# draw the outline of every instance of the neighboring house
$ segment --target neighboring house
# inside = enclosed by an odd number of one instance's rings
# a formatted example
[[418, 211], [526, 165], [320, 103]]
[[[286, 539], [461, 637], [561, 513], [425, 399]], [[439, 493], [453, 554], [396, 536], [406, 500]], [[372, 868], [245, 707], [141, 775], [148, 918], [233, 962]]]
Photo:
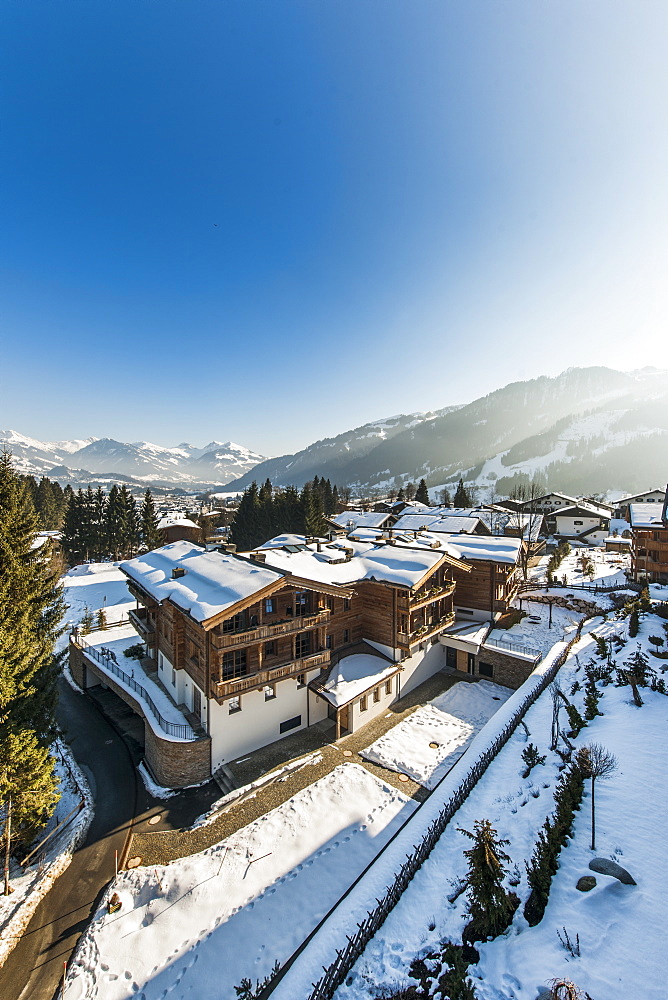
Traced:
[[652, 504], [663, 505], [665, 498], [665, 492], [661, 489], [655, 489], [642, 493], [624, 497], [618, 500], [615, 505], [614, 516], [619, 519], [630, 521], [629, 510], [631, 504]]
[[539, 511], [545, 516], [558, 509], [577, 503], [578, 499], [569, 495], [553, 492], [534, 498], [528, 499], [521, 504], [521, 509], [528, 511]]
[[639, 582], [649, 581], [657, 583], [668, 584], [668, 487], [661, 507], [653, 501], [646, 503], [630, 504], [630, 518], [632, 537], [631, 562], [631, 571], [634, 579]]
[[167, 515], [161, 518], [158, 523], [158, 529], [160, 533], [164, 544], [169, 544], [178, 541], [188, 541], [197, 543], [201, 543], [203, 539], [203, 533], [201, 529], [197, 524], [187, 517]]
[[424, 530], [432, 530], [433, 526], [438, 525], [440, 530], [453, 533], [482, 534], [486, 535], [490, 534], [490, 529], [477, 512], [448, 510], [444, 513], [437, 509], [430, 510], [426, 509], [423, 513], [409, 513], [401, 515], [391, 529], [391, 533]]
[[603, 545], [606, 537], [610, 534], [610, 524], [611, 516], [609, 511], [597, 505], [581, 503], [577, 503], [552, 512], [546, 520], [547, 527], [557, 538], [578, 540], [586, 544], [597, 545]]
[[356, 529], [370, 527], [375, 528], [383, 526], [390, 519], [390, 514], [386, 512], [365, 512], [347, 511], [334, 516], [326, 518], [327, 522], [336, 530], [347, 533]]

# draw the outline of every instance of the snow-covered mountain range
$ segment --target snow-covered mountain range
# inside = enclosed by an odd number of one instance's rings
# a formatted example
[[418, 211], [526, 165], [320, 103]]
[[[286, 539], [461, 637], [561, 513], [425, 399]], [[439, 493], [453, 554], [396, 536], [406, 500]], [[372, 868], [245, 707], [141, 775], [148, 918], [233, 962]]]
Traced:
[[0, 432], [0, 445], [12, 450], [19, 470], [37, 475], [48, 475], [75, 484], [122, 479], [166, 489], [244, 488], [254, 479], [261, 482], [268, 478], [277, 486], [299, 486], [318, 474], [341, 486], [385, 488], [425, 477], [428, 486], [448, 485], [460, 477], [506, 496], [520, 477], [536, 477], [545, 485], [572, 493], [639, 490], [664, 484], [668, 478], [668, 372], [649, 368], [627, 373], [603, 367], [572, 368], [553, 378], [543, 377], [511, 384], [467, 404], [424, 413], [402, 414], [370, 423], [314, 443], [297, 453], [268, 459], [240, 445], [212, 441], [201, 449], [185, 442], [171, 449], [142, 441], [124, 443], [107, 438], [53, 442], [38, 441], [13, 431]]
[[202, 448], [185, 443], [169, 448], [142, 441], [126, 443], [107, 438], [51, 442], [42, 442], [12, 431], [0, 431], [0, 446], [12, 451], [17, 469], [22, 472], [40, 476], [45, 475], [78, 483], [102, 477], [127, 479], [166, 486], [173, 485], [198, 488], [201, 484], [224, 485], [244, 474], [263, 460], [263, 456], [232, 442], [223, 443], [214, 441]]
[[571, 368], [559, 375], [513, 383], [465, 405], [378, 422], [312, 445], [297, 454], [266, 460], [233, 485], [240, 489], [254, 479], [261, 483], [267, 476], [277, 485], [300, 484], [317, 474], [341, 485], [382, 488], [424, 478], [429, 486], [449, 484], [460, 477], [506, 496], [520, 476], [535, 477], [550, 487], [577, 493], [608, 490], [633, 491], [664, 483], [668, 477], [668, 372], [648, 368], [626, 374], [605, 367]]

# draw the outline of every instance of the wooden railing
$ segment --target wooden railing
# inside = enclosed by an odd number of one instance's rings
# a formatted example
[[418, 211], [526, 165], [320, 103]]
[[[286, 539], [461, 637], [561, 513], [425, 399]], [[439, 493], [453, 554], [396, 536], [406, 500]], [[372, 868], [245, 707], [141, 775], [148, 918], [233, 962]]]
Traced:
[[455, 619], [455, 613], [451, 612], [438, 620], [438, 622], [432, 623], [415, 630], [409, 634], [404, 632], [397, 632], [398, 645], [403, 648], [421, 642], [425, 641], [454, 623]]
[[398, 603], [399, 609], [404, 611], [409, 610], [415, 610], [453, 594], [456, 586], [453, 581], [441, 587], [435, 587], [427, 591], [423, 591], [411, 596], [409, 600], [400, 599]]
[[133, 609], [128, 612], [129, 621], [134, 625], [135, 629], [147, 638], [155, 634], [155, 627], [149, 620], [146, 608]]
[[273, 683], [285, 677], [309, 671], [316, 667], [329, 664], [331, 653], [328, 649], [305, 657], [292, 660], [286, 663], [266, 668], [249, 675], [233, 679], [217, 681], [213, 685], [215, 695], [219, 698], [229, 698], [249, 690], [259, 688]]
[[315, 614], [294, 617], [274, 624], [254, 626], [238, 632], [223, 634], [211, 633], [212, 645], [217, 649], [226, 649], [278, 637], [318, 626], [327, 622], [331, 613], [329, 609], [325, 609]]

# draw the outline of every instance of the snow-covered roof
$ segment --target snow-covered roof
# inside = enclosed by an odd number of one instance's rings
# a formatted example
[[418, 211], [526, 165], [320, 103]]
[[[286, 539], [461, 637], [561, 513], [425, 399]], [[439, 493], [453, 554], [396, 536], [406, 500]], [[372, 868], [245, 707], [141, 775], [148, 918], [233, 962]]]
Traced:
[[401, 668], [398, 664], [389, 662], [385, 658], [367, 653], [359, 653], [344, 657], [331, 669], [327, 682], [317, 690], [334, 706], [340, 707], [349, 703], [397, 672]]
[[[306, 543], [306, 536], [294, 533], [283, 533], [272, 538], [262, 544], [258, 549], [266, 549], [279, 548], [287, 545], [298, 546], [304, 546]], [[327, 541], [325, 538], [321, 541]]]
[[360, 527], [379, 527], [385, 523], [389, 517], [389, 513], [367, 512], [346, 511], [335, 516], [328, 518], [330, 522], [344, 529], [354, 530]]
[[477, 621], [458, 621], [444, 630], [439, 637], [441, 644], [466, 651], [470, 651], [473, 647], [477, 653], [480, 647], [486, 638], [492, 626], [492, 621], [481, 622]]
[[632, 528], [656, 528], [667, 527], [662, 518], [662, 514], [663, 508], [654, 503], [632, 503], [629, 508], [630, 512], [630, 520]]
[[185, 527], [197, 529], [200, 527], [197, 524], [188, 518], [177, 515], [166, 515], [157, 523], [158, 530], [164, 530], [173, 527]]
[[416, 531], [425, 528], [431, 531], [451, 533], [463, 532], [470, 533], [474, 532], [481, 522], [481, 517], [477, 515], [469, 516], [446, 516], [439, 514], [432, 515], [420, 514], [401, 515], [393, 527], [393, 531]]
[[[388, 544], [382, 540], [361, 542], [349, 539], [327, 543], [320, 543], [320, 552], [315, 543], [290, 552], [291, 547], [264, 549], [267, 564], [300, 578], [332, 585], [346, 586], [364, 580], [384, 582], [412, 589], [447, 556], [458, 558], [455, 551], [442, 547], [438, 550], [423, 547], [409, 549], [404, 546]], [[350, 554], [350, 558], [346, 559], [346, 549]]]
[[[122, 563], [120, 569], [156, 601], [169, 600], [199, 622], [204, 622], [284, 579], [283, 574], [263, 565], [251, 562], [231, 554], [205, 550], [191, 542], [177, 541]], [[174, 569], [185, 569], [184, 575], [173, 579]]]
[[409, 544], [429, 546], [438, 540], [445, 546], [450, 554], [457, 553], [458, 558], [468, 560], [492, 561], [498, 563], [515, 565], [518, 561], [520, 552], [522, 548], [522, 541], [518, 538], [494, 535], [487, 536], [460, 534], [435, 533], [425, 532]]
[[563, 508], [560, 508], [552, 512], [551, 517], [557, 518], [563, 516], [571, 516], [575, 514], [581, 514], [598, 517], [605, 519], [610, 519], [610, 511], [604, 508], [598, 507], [590, 503], [580, 502]]
[[656, 498], [646, 502], [654, 503], [658, 502], [662, 502], [665, 496], [665, 490], [661, 488], [655, 488], [630, 496], [621, 497], [616, 503], [616, 507], [624, 506], [636, 502], [643, 502], [643, 498], [656, 496]]

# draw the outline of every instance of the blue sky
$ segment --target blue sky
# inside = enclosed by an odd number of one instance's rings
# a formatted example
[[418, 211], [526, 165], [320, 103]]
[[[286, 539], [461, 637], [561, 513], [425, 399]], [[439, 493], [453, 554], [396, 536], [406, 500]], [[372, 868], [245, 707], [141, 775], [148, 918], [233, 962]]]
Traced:
[[0, 163], [3, 365], [0, 424], [46, 440], [93, 435], [170, 444], [233, 439], [265, 454], [280, 454], [374, 418], [467, 401], [513, 380], [556, 373], [571, 365], [606, 364], [627, 370], [649, 364], [668, 368], [668, 73], [668, 7], [665, 2], [573, 0], [159, 0], [37, 2], [5, 3], [0, 51], [2, 80]]

